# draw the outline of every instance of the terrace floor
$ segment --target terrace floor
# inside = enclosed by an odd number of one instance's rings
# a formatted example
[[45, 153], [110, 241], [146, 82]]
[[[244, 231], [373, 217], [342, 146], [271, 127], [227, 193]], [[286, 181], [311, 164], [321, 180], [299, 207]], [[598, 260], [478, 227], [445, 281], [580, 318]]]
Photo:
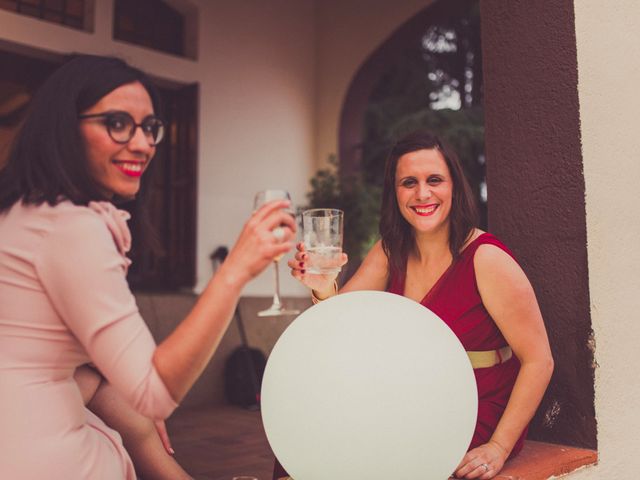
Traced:
[[[177, 460], [196, 480], [231, 480], [234, 476], [247, 475], [255, 476], [260, 480], [271, 480], [272, 476], [274, 456], [266, 439], [259, 411], [253, 411], [231, 406], [218, 406], [196, 409], [180, 409], [168, 420], [167, 424]], [[558, 477], [584, 466], [597, 463], [597, 455], [595, 451], [531, 441], [527, 441], [521, 454], [513, 460], [509, 462], [495, 480], [541, 480]]]
[[231, 480], [234, 476], [251, 475], [261, 480], [271, 480], [272, 476], [274, 457], [265, 435], [259, 411], [251, 411], [239, 407], [223, 406], [177, 410], [167, 422], [168, 428], [176, 459], [196, 480]]

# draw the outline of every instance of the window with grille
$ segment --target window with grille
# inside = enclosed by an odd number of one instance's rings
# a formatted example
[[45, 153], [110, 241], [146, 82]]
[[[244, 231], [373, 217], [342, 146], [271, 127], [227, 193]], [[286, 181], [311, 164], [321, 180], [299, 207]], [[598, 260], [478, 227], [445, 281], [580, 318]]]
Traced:
[[89, 26], [87, 10], [91, 6], [89, 1], [83, 0], [0, 0], [0, 9], [6, 10], [33, 17], [54, 23], [82, 30], [90, 30]]
[[115, 39], [169, 53], [181, 56], [186, 56], [185, 39], [185, 18], [183, 14], [161, 0], [115, 0], [114, 23], [113, 35]]

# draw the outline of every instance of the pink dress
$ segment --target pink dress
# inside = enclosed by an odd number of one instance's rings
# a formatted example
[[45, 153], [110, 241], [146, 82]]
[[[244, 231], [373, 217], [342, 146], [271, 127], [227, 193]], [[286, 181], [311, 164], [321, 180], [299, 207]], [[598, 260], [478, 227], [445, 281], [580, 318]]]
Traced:
[[133, 466], [118, 434], [85, 408], [73, 375], [76, 367], [91, 361], [135, 409], [148, 417], [165, 418], [177, 407], [151, 362], [155, 343], [139, 312], [125, 277], [129, 262], [125, 255], [131, 242], [123, 213], [108, 203], [93, 203], [88, 207], [76, 206], [65, 200], [54, 207], [44, 204], [39, 206], [16, 204], [0, 216], [0, 479], [88, 479], [97, 480], [136, 479]]

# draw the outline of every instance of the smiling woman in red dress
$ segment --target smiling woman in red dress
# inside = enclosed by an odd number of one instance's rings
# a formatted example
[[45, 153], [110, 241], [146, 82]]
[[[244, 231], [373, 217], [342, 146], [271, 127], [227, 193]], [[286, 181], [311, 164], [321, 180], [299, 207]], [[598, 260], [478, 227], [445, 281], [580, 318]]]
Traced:
[[[552, 374], [553, 361], [543, 320], [530, 282], [507, 247], [494, 236], [476, 228], [476, 207], [460, 163], [455, 154], [437, 137], [429, 132], [419, 131], [408, 135], [396, 143], [386, 163], [380, 227], [381, 240], [375, 244], [356, 273], [340, 291], [384, 290], [410, 298], [434, 311], [455, 333], [469, 354], [477, 382], [479, 401], [477, 423], [469, 450], [454, 473], [460, 478], [489, 480], [497, 475], [507, 459], [516, 455], [521, 449], [528, 425], [540, 402]], [[299, 244], [295, 259], [289, 262], [292, 275], [311, 289], [315, 302], [335, 295], [334, 276], [308, 274], [305, 268], [307, 257], [303, 244]], [[283, 473], [277, 465], [276, 476]]]

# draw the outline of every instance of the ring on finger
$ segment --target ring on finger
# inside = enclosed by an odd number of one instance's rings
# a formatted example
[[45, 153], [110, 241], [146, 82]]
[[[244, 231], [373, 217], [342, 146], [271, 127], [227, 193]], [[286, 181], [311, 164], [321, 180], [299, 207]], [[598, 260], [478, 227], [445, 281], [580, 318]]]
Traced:
[[487, 463], [483, 463], [479, 466], [484, 468], [484, 473], [487, 473], [490, 469], [488, 464]]
[[283, 241], [285, 237], [285, 232], [284, 228], [278, 226], [272, 230], [272, 234], [275, 239], [278, 243]]

